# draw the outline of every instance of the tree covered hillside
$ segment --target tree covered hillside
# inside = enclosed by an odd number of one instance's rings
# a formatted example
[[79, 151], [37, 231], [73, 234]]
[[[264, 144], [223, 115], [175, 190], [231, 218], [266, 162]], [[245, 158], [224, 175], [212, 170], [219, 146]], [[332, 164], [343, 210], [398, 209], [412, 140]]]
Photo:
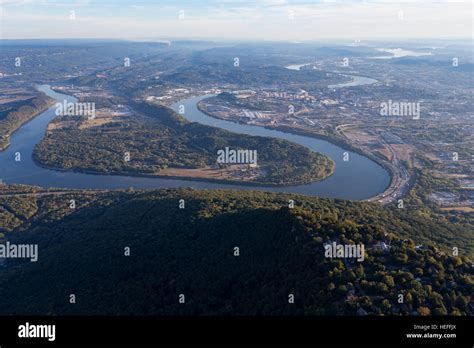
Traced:
[[[6, 239], [12, 243], [39, 243], [38, 262], [6, 260], [0, 271], [0, 314], [93, 314], [222, 315], [447, 315], [473, 315], [472, 296], [474, 290], [472, 256], [461, 248], [459, 256], [452, 256], [449, 245], [421, 246], [412, 240], [427, 227], [434, 233], [441, 233], [445, 226], [427, 221], [417, 226], [409, 215], [399, 215], [377, 205], [272, 193], [228, 191], [197, 191], [189, 189], [151, 191], [77, 192], [58, 194], [0, 197], [3, 216], [19, 220], [4, 230]], [[325, 258], [324, 243], [331, 242], [366, 245], [364, 261]], [[76, 200], [76, 209], [70, 209], [70, 199]], [[70, 303], [70, 294], [75, 294], [75, 303]], [[294, 200], [294, 208], [290, 208], [289, 199]]]

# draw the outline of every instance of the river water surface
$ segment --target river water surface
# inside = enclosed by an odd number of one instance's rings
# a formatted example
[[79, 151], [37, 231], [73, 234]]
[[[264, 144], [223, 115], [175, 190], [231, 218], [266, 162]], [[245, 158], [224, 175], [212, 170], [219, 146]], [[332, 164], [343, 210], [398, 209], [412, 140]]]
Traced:
[[[216, 189], [220, 188], [246, 190], [260, 190], [278, 192], [288, 192], [314, 196], [318, 196], [359, 200], [374, 196], [383, 191], [389, 185], [390, 179], [388, 172], [378, 164], [366, 157], [344, 149], [327, 141], [263, 128], [258, 126], [245, 125], [213, 118], [199, 111], [196, 105], [199, 101], [209, 96], [192, 97], [176, 103], [171, 107], [177, 112], [179, 105], [184, 105], [185, 111], [184, 116], [190, 121], [226, 129], [233, 132], [268, 137], [286, 139], [304, 146], [328, 156], [336, 162], [336, 170], [334, 174], [325, 180], [305, 185], [286, 187], [259, 187], [236, 184], [222, 184], [188, 180], [183, 180], [113, 175], [99, 175], [58, 171], [42, 168], [33, 161], [32, 154], [35, 145], [39, 143], [44, 136], [48, 123], [55, 118], [55, 106], [49, 109], [25, 124], [11, 136], [10, 145], [4, 152], [0, 152], [0, 179], [9, 184], [15, 183], [41, 186], [47, 188], [53, 187], [62, 188], [87, 189], [116, 189], [133, 187], [137, 189], [154, 188], [189, 187], [200, 189]], [[42, 85], [37, 88], [62, 103], [65, 99], [69, 102], [75, 102], [76, 98], [55, 92], [46, 85]], [[343, 154], [346, 150], [349, 154], [349, 161], [343, 161]], [[21, 161], [15, 161], [15, 153], [21, 153]]]

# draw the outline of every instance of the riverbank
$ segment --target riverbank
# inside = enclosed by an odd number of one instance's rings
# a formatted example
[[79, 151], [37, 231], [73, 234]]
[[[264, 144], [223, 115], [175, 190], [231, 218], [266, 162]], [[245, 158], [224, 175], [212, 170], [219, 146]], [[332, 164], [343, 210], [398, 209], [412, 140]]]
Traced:
[[[275, 130], [309, 137], [316, 139], [324, 140], [348, 150], [369, 158], [385, 169], [388, 173], [390, 178], [390, 184], [384, 191], [366, 199], [368, 201], [373, 201], [389, 192], [393, 190], [392, 186], [395, 182], [395, 171], [392, 165], [377, 156], [366, 152], [343, 139], [328, 135], [318, 134], [312, 132], [294, 128], [287, 126], [277, 126], [257, 125], [260, 127], [271, 130]], [[236, 120], [219, 117], [208, 112], [201, 104], [205, 99], [199, 101], [196, 106], [198, 110], [210, 117], [220, 120], [231, 122], [238, 124], [247, 125], [246, 123], [243, 123]]]
[[[48, 110], [20, 129], [12, 139], [12, 147], [4, 153], [0, 153], [0, 165], [3, 169], [1, 178], [8, 184], [23, 184], [40, 186], [44, 188], [57, 187], [68, 189], [106, 189], [111, 190], [132, 188], [143, 189], [189, 187], [200, 189], [261, 190], [265, 191], [352, 200], [364, 200], [384, 191], [389, 184], [388, 172], [370, 159], [350, 151], [351, 163], [342, 161], [344, 149], [323, 140], [258, 127], [244, 126], [234, 127], [235, 123], [216, 120], [197, 110], [196, 103], [207, 96], [201, 96], [196, 98], [188, 98], [171, 105], [176, 112], [182, 104], [186, 109], [185, 117], [189, 122], [188, 127], [192, 129], [200, 125], [215, 126], [211, 132], [216, 132], [215, 128], [226, 130], [230, 132], [266, 138], [275, 138], [289, 141], [326, 156], [336, 162], [331, 175], [320, 181], [312, 181], [307, 184], [282, 186], [236, 181], [206, 180], [173, 176], [139, 175], [129, 172], [122, 174], [88, 171], [73, 171], [40, 166], [32, 158], [33, 149], [42, 140], [49, 123], [56, 117], [53, 109]], [[56, 93], [47, 86], [41, 86], [40, 90], [56, 99], [65, 99], [74, 103], [76, 98]], [[11, 158], [17, 150], [22, 152], [22, 161], [12, 166]], [[293, 153], [293, 159], [302, 158]]]
[[[264, 188], [295, 187], [325, 180], [335, 172], [335, 165], [331, 169], [331, 173], [327, 176], [321, 179], [308, 180], [290, 184], [259, 181], [220, 179], [207, 178], [194, 176], [163, 174], [152, 174], [132, 172], [123, 171], [107, 172], [88, 170], [78, 168], [74, 169], [67, 169], [46, 165], [37, 160], [33, 151], [33, 158], [34, 162], [38, 167], [59, 172], [68, 173], [72, 173], [102, 176], [116, 176], [131, 177], [154, 178], [174, 180], [183, 180], [201, 182], [206, 182], [220, 184], [224, 184], [240, 186], [241, 185]], [[171, 170], [178, 169], [180, 168], [169, 168]]]
[[[193, 125], [171, 108], [152, 104], [138, 103], [130, 107], [134, 114], [143, 116], [142, 121], [131, 122], [127, 120], [130, 129], [126, 132], [113, 132], [113, 140], [109, 135], [111, 130], [98, 128], [92, 131], [78, 129], [68, 120], [67, 126], [62, 127], [62, 119], [55, 119], [53, 124], [62, 131], [51, 132], [36, 145], [33, 152], [33, 158], [36, 164], [46, 169], [63, 170], [74, 173], [99, 174], [171, 179], [179, 179], [238, 185], [249, 185], [261, 187], [285, 187], [303, 185], [323, 180], [333, 174], [335, 166], [331, 159], [317, 153], [312, 153], [303, 146], [277, 139], [268, 139], [216, 129], [207, 125]], [[218, 168], [213, 165], [220, 147], [214, 144], [227, 144], [235, 148], [251, 148], [259, 152], [259, 166], [252, 168], [235, 165], [224, 165]], [[128, 152], [133, 153], [141, 152], [142, 156], [132, 164], [122, 162], [114, 150], [128, 145], [119, 139], [129, 142]], [[167, 137], [168, 132], [181, 139], [181, 153], [163, 152], [176, 146], [172, 138]], [[134, 139], [159, 139], [152, 142], [156, 146], [151, 146], [146, 142], [130, 143], [128, 134], [133, 134]], [[96, 156], [96, 152], [106, 148], [106, 156]], [[149, 120], [156, 120], [150, 124], [142, 123]], [[159, 164], [169, 162], [169, 167]], [[187, 161], [176, 160], [181, 156]], [[80, 150], [81, 156], [74, 156]], [[174, 122], [181, 118], [183, 122]], [[190, 153], [199, 157], [190, 157]], [[79, 143], [84, 145], [77, 149]], [[158, 157], [152, 155], [160, 153]]]
[[[0, 152], [5, 151], [10, 145], [10, 139], [12, 135], [24, 125], [42, 113], [46, 111], [56, 103], [56, 100], [52, 98], [41, 92], [40, 91], [41, 97], [45, 99], [45, 104], [38, 107], [34, 109], [27, 115], [17, 123], [16, 123], [10, 128], [5, 131], [0, 137]], [[28, 106], [22, 106], [17, 110], [10, 113], [19, 113], [21, 109], [27, 107], [32, 108]], [[7, 119], [10, 114], [8, 114], [5, 119]], [[12, 120], [13, 123], [17, 120]]]

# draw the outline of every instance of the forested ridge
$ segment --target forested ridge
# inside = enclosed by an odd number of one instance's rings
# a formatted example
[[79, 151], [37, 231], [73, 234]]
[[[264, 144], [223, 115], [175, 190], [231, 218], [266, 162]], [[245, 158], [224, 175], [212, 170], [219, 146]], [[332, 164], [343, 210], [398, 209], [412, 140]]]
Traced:
[[[170, 189], [151, 191], [74, 192], [62, 195], [0, 197], [0, 206], [8, 217], [19, 220], [4, 227], [5, 239], [17, 243], [39, 243], [39, 262], [7, 260], [0, 272], [0, 314], [96, 314], [234, 315], [473, 315], [472, 296], [474, 290], [472, 256], [472, 238], [463, 240], [457, 257], [452, 255], [452, 246], [448, 244], [418, 244], [418, 234], [443, 234], [449, 223], [431, 223], [427, 217], [402, 214], [396, 210], [374, 204], [251, 191]], [[329, 259], [324, 256], [324, 243], [365, 244], [365, 260]], [[76, 294], [76, 304], [69, 304], [69, 294]], [[185, 304], [177, 302], [179, 294], [185, 294]], [[76, 199], [76, 209], [70, 209], [70, 199]], [[463, 225], [450, 223], [452, 229], [462, 229]], [[289, 294], [294, 295], [295, 303], [288, 303]], [[125, 247], [130, 247], [130, 257], [124, 254]], [[377, 248], [382, 242], [389, 247], [385, 249]], [[289, 199], [294, 200], [294, 208], [290, 208]], [[239, 255], [235, 257], [235, 247], [239, 247]], [[399, 304], [400, 294], [404, 300]]]

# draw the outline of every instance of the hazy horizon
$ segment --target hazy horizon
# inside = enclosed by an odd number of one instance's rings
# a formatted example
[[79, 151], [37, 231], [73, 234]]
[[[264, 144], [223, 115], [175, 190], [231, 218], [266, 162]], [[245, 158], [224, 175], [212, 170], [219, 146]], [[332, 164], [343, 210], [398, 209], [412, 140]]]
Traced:
[[362, 40], [472, 40], [472, 3], [468, 1], [404, 1], [394, 2], [382, 0], [362, 1], [335, 1], [279, 0], [243, 1], [212, 0], [202, 4], [192, 1], [175, 2], [168, 0], [156, 2], [144, 1], [79, 0], [75, 1], [45, 0], [0, 0], [1, 18], [0, 39], [111, 39], [134, 40], [177, 39], [209, 40], [269, 41], [311, 42], [325, 40]]

